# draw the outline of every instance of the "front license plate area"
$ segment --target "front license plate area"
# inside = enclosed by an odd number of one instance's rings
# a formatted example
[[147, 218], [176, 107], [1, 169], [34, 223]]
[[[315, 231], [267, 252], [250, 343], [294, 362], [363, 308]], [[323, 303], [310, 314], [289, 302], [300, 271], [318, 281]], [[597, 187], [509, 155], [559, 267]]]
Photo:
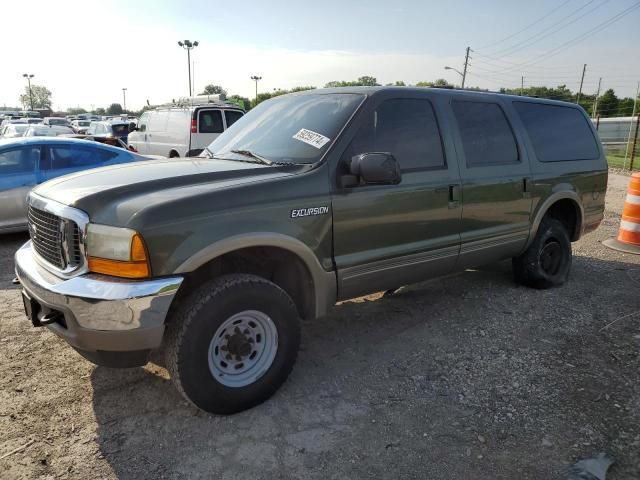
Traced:
[[37, 302], [27, 295], [23, 290], [22, 294], [23, 302], [26, 316], [31, 322], [34, 327], [38, 327], [42, 326], [38, 318], [39, 313], [41, 308], [38, 302]]

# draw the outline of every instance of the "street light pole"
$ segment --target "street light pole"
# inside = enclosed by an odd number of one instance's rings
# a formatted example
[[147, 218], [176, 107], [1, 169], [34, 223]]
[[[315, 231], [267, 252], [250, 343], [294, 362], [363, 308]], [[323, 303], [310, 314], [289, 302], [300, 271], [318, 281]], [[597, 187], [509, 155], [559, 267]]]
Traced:
[[122, 88], [123, 94], [123, 111], [126, 112], [126, 94], [127, 88]]
[[461, 76], [464, 85], [464, 81], [465, 75], [461, 72], [455, 68], [449, 66], [445, 66], [444, 69], [447, 70], [451, 70], [457, 73]]
[[250, 78], [255, 81], [255, 96], [256, 104], [257, 106], [258, 94], [258, 81], [262, 79], [262, 78], [263, 77], [254, 75], [255, 76], [251, 76]]
[[23, 73], [23, 77], [27, 79], [28, 83], [28, 88], [29, 92], [30, 102], [31, 112], [34, 108], [33, 103], [32, 90], [30, 81], [34, 76], [34, 74], [29, 74], [25, 73], [24, 75]]
[[198, 46], [198, 41], [183, 40], [185, 41], [178, 41], [178, 45], [186, 50], [187, 50], [188, 64], [188, 70], [189, 92], [189, 96], [192, 96], [191, 68], [190, 51], [194, 48]]

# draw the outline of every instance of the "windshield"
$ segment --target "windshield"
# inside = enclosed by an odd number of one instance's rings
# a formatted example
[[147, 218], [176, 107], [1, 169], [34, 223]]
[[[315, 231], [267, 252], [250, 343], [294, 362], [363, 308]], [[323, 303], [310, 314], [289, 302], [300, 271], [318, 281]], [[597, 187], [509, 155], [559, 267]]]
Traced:
[[230, 128], [209, 145], [208, 152], [216, 157], [231, 158], [237, 157], [239, 152], [250, 152], [265, 158], [271, 162], [307, 164], [314, 163], [320, 159], [336, 136], [365, 97], [360, 94], [307, 94], [278, 97], [262, 103], [241, 118]]
[[58, 118], [52, 118], [47, 120], [50, 125], [66, 125], [67, 123], [66, 119]]
[[87, 121], [79, 121], [78, 124], [80, 126], [89, 126], [91, 122]]

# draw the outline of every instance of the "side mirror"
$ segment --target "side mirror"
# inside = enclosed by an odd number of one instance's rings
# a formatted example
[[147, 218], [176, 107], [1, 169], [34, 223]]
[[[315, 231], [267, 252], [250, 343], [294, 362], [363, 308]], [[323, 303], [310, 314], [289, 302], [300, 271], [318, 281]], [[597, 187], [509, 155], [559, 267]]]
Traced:
[[392, 185], [400, 183], [401, 179], [401, 173], [399, 165], [394, 156], [389, 153], [381, 152], [379, 153], [364, 153], [352, 157], [349, 167], [349, 171], [350, 175], [346, 175], [343, 182], [343, 186], [348, 187], [356, 186], [361, 183], [367, 184], [388, 185]]
[[128, 131], [130, 132], [137, 131], [138, 129], [135, 123], [131, 122], [128, 127]]

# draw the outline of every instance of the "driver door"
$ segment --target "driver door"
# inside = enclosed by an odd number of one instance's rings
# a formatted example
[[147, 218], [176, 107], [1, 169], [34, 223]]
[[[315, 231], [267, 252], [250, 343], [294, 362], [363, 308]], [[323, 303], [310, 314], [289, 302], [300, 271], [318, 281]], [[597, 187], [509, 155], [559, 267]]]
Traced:
[[360, 115], [360, 126], [341, 158], [337, 176], [344, 174], [345, 167], [353, 156], [363, 153], [383, 152], [390, 153], [399, 162], [402, 178], [398, 185], [361, 185], [345, 188], [340, 186], [340, 178], [336, 179], [332, 202], [334, 229], [334, 254], [338, 275], [339, 299], [346, 299], [373, 292], [397, 287], [449, 272], [454, 268], [459, 253], [461, 220], [460, 179], [452, 142], [443, 138], [434, 106], [426, 96], [402, 96], [394, 92], [394, 98], [371, 99], [369, 107]]

